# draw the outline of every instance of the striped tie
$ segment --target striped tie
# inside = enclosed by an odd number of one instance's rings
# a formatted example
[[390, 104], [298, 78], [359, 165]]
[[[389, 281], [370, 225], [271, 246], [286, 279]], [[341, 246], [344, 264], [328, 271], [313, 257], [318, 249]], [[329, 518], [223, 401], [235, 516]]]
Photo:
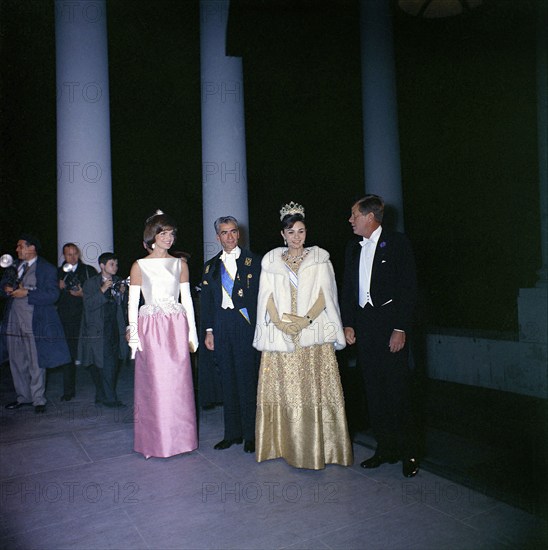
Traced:
[[28, 270], [29, 266], [28, 262], [25, 261], [19, 266], [18, 271], [18, 279], [21, 281], [24, 277], [26, 273]]

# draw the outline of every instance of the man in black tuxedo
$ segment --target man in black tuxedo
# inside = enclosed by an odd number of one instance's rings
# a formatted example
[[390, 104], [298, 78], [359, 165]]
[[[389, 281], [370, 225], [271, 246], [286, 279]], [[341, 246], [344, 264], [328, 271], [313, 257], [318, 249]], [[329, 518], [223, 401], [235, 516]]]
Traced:
[[217, 218], [214, 225], [222, 250], [205, 264], [202, 280], [201, 301], [201, 324], [205, 347], [214, 352], [221, 374], [224, 411], [224, 438], [213, 447], [219, 450], [228, 448], [234, 444], [239, 444], [245, 439], [244, 452], [255, 452], [255, 425], [259, 354], [252, 346], [256, 322], [257, 299], [261, 266], [261, 257], [238, 246], [239, 232], [237, 220], [231, 216]]
[[413, 477], [420, 470], [415, 447], [413, 424], [410, 413], [410, 402], [409, 337], [416, 299], [416, 274], [414, 258], [410, 244], [405, 235], [385, 230], [381, 225], [384, 212], [384, 202], [380, 196], [368, 195], [354, 203], [349, 221], [355, 234], [362, 240], [353, 239], [347, 246], [345, 260], [345, 270], [341, 306], [341, 311], [346, 340], [349, 345], [357, 344], [359, 363], [362, 371], [368, 404], [370, 422], [378, 445], [374, 455], [360, 464], [364, 469], [375, 468], [386, 462], [394, 463], [402, 459], [404, 476]]

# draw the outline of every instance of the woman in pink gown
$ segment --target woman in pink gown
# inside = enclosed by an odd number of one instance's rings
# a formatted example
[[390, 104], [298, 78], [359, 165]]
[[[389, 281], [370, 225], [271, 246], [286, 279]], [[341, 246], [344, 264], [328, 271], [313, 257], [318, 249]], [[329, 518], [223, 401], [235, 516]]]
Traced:
[[[169, 251], [175, 240], [176, 223], [159, 211], [145, 222], [144, 243], [150, 252], [148, 256], [134, 262], [130, 274], [128, 341], [135, 361], [134, 418], [134, 450], [147, 457], [167, 457], [191, 451], [198, 447], [194, 393], [190, 357], [190, 351], [196, 351], [198, 344], [193, 308], [190, 291], [188, 266], [184, 260], [170, 256]], [[139, 310], [139, 300], [142, 292], [145, 303]]]

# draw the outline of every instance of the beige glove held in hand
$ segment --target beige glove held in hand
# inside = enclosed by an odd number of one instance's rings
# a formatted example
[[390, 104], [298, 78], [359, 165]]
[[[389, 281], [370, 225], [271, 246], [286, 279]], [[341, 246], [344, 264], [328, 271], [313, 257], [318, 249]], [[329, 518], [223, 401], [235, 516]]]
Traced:
[[292, 314], [284, 314], [283, 318], [287, 320], [285, 324], [292, 328], [298, 334], [304, 329], [310, 326], [313, 322], [321, 313], [325, 308], [325, 298], [322, 290], [320, 288], [320, 292], [316, 301], [304, 317]]
[[295, 336], [299, 333], [301, 329], [297, 327], [296, 323], [290, 322], [282, 322], [279, 317], [279, 314], [275, 305], [272, 294], [271, 294], [267, 302], [266, 308], [269, 315], [272, 321], [276, 328], [285, 334], [291, 336]]

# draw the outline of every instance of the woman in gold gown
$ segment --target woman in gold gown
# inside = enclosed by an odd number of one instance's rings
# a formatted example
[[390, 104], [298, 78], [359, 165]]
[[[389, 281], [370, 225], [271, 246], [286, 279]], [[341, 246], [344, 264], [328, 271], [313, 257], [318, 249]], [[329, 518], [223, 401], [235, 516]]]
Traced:
[[344, 400], [335, 351], [345, 347], [345, 339], [338, 306], [336, 280], [328, 252], [316, 246], [305, 248], [306, 232], [303, 206], [290, 202], [280, 212], [285, 246], [270, 251], [263, 257], [257, 312], [257, 324], [254, 344], [262, 353], [258, 387], [256, 431], [256, 458], [258, 462], [281, 457], [294, 467], [321, 470], [327, 464], [351, 465], [353, 460], [345, 413]]

